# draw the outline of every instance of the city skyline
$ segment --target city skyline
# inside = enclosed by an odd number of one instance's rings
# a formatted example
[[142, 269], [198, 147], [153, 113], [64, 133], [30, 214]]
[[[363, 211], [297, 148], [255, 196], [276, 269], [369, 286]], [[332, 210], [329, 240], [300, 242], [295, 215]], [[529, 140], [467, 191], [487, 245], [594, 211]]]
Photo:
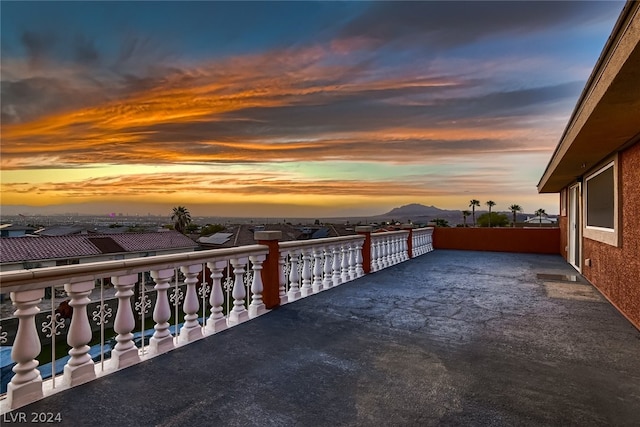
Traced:
[[558, 195], [537, 195], [536, 186], [624, 2], [492, 2], [329, 3], [125, 2], [2, 2], [2, 206], [21, 205], [81, 206], [94, 213], [165, 214], [171, 205], [186, 205], [194, 215], [299, 217], [375, 215], [405, 204], [420, 203], [446, 209], [466, 209], [470, 199], [494, 200], [502, 212], [515, 202], [531, 213], [541, 207], [551, 214], [558, 213]]

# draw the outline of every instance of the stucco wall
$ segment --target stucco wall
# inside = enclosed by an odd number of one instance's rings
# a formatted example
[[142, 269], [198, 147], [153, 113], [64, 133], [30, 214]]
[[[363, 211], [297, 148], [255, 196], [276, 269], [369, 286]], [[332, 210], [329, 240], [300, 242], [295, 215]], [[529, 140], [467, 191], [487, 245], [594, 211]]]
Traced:
[[553, 254], [560, 254], [560, 230], [556, 228], [537, 227], [529, 228], [465, 228], [461, 227], [451, 228], [435, 227], [433, 237], [434, 249], [450, 249], [507, 252]]
[[591, 266], [584, 265], [582, 274], [606, 296], [626, 317], [640, 329], [640, 142], [620, 153], [619, 163], [621, 182], [619, 201], [621, 208], [621, 247], [616, 247], [585, 238], [583, 242], [583, 259], [591, 259]]

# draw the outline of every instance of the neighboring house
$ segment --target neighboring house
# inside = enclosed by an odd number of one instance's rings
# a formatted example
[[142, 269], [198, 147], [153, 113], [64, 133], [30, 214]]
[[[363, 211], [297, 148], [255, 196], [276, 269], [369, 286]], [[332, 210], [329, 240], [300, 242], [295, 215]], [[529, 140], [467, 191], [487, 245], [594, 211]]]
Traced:
[[36, 228], [25, 226], [16, 225], [10, 224], [2, 224], [0, 227], [0, 237], [18, 237], [27, 235], [32, 233], [36, 231]]
[[627, 1], [613, 31], [586, 85], [556, 149], [538, 185], [538, 191], [542, 193], [560, 193], [560, 207], [561, 249], [567, 261], [580, 272], [640, 330], [640, 82], [640, 2]]
[[522, 221], [525, 223], [530, 224], [556, 224], [557, 222], [557, 218], [541, 217], [543, 218], [541, 218], [537, 216], [531, 217], [527, 216], [526, 220]]
[[276, 224], [253, 225], [245, 224], [240, 224], [230, 225], [226, 227], [225, 232], [221, 232], [205, 237], [200, 237], [198, 240], [202, 247], [208, 249], [234, 247], [257, 244], [254, 238], [255, 231], [282, 231], [282, 241], [291, 241], [344, 236], [356, 234], [354, 230], [353, 226], [331, 225], [325, 225], [321, 226], [313, 225], [297, 226], [278, 223]]
[[77, 226], [54, 226], [52, 227], [47, 227], [37, 232], [38, 235], [43, 236], [63, 236], [81, 234], [87, 234], [87, 231], [85, 227]]
[[195, 242], [180, 233], [173, 231], [164, 232], [128, 233], [103, 235], [95, 234], [81, 234], [77, 235], [4, 238], [0, 239], [0, 271], [38, 268], [131, 258], [194, 251], [198, 246]]

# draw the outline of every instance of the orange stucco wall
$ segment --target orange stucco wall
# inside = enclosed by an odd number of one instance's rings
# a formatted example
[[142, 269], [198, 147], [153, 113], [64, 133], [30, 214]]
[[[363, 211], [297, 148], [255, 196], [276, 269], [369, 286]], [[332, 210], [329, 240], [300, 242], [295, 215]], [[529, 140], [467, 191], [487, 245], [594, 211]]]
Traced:
[[568, 216], [558, 216], [558, 224], [561, 231], [560, 234], [560, 253], [566, 260], [568, 256], [568, 234], [567, 230], [568, 224]]
[[584, 265], [582, 274], [610, 300], [636, 327], [640, 329], [640, 143], [637, 143], [619, 154], [620, 184], [619, 204], [621, 208], [621, 244], [616, 247], [589, 239], [583, 239], [583, 259], [591, 259], [591, 266]]
[[449, 249], [470, 250], [525, 253], [560, 254], [560, 230], [556, 228], [450, 228], [435, 227], [433, 236], [434, 249]]

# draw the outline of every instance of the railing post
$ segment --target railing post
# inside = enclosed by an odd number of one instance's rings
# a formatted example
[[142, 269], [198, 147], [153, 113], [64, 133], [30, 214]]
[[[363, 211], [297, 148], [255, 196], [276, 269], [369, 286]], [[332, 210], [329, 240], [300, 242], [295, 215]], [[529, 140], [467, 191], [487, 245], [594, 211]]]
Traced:
[[333, 246], [326, 246], [324, 250], [324, 254], [323, 277], [323, 289], [330, 289], [333, 285], [332, 271], [333, 259]]
[[155, 331], [149, 342], [149, 354], [160, 354], [166, 352], [174, 347], [173, 338], [169, 330], [170, 325], [168, 322], [171, 316], [171, 310], [167, 294], [167, 290], [171, 287], [169, 283], [174, 274], [174, 269], [164, 269], [160, 270], [152, 270], [150, 274], [155, 283], [154, 289], [157, 293], [156, 302], [153, 313], [153, 318], [155, 322], [154, 327]]
[[266, 313], [266, 308], [264, 303], [262, 294], [264, 289], [261, 271], [263, 267], [265, 256], [261, 255], [253, 256], [252, 254], [249, 258], [252, 264], [253, 276], [252, 284], [251, 286], [252, 300], [249, 306], [249, 317], [253, 318]]
[[209, 301], [211, 308], [211, 313], [206, 322], [205, 330], [207, 334], [212, 334], [228, 328], [227, 320], [223, 313], [224, 294], [222, 288], [221, 279], [223, 276], [222, 272], [227, 265], [227, 261], [215, 261], [213, 262], [208, 262], [207, 265], [211, 272], [212, 284], [212, 289]]
[[341, 251], [341, 244], [337, 244], [332, 247], [332, 258], [333, 262], [332, 267], [333, 274], [332, 275], [333, 286], [337, 286], [341, 284], [341, 261], [340, 257]]
[[37, 306], [44, 296], [44, 289], [36, 289], [27, 291], [11, 292], [10, 296], [13, 304], [17, 309], [14, 315], [19, 319], [18, 328], [10, 357], [17, 363], [12, 369], [15, 374], [8, 385], [7, 390], [7, 399], [9, 408], [14, 409], [39, 399], [43, 398], [42, 378], [37, 368], [39, 363], [36, 359], [41, 350], [41, 346], [35, 322], [35, 316], [40, 310]]
[[406, 242], [407, 254], [407, 258], [405, 259], [409, 259], [413, 258], [413, 231], [414, 225], [412, 224], [403, 224], [401, 229], [408, 231], [407, 239]]
[[302, 277], [301, 288], [301, 293], [302, 297], [307, 297], [313, 293], [312, 284], [312, 273], [311, 269], [312, 249], [310, 248], [303, 248], [301, 252], [302, 254], [302, 272], [301, 279]]
[[187, 286], [185, 299], [183, 305], [183, 310], [185, 313], [184, 319], [185, 321], [179, 333], [178, 342], [183, 343], [187, 343], [193, 341], [202, 337], [202, 331], [201, 326], [198, 321], [199, 299], [197, 295], [196, 286], [198, 282], [198, 275], [203, 269], [202, 264], [193, 264], [195, 265], [182, 266], [180, 269], [185, 276], [184, 282]]
[[114, 329], [118, 334], [116, 338], [117, 343], [111, 354], [111, 358], [114, 368], [118, 369], [126, 367], [140, 361], [138, 350], [133, 341], [133, 335], [132, 331], [135, 326], [135, 321], [131, 304], [131, 297], [134, 293], [133, 288], [138, 279], [138, 274], [130, 274], [122, 276], [112, 276], [111, 280], [114, 286], [117, 291], [115, 295], [118, 300], [118, 307], [114, 324]]
[[268, 246], [269, 252], [265, 259], [261, 273], [263, 286], [262, 299], [267, 309], [271, 309], [278, 306], [282, 303], [280, 296], [280, 278], [281, 274], [280, 269], [282, 268], [279, 263], [280, 254], [278, 241], [282, 238], [282, 231], [255, 231], [254, 238], [258, 244]]
[[76, 283], [69, 283], [64, 285], [65, 290], [71, 299], [70, 306], [74, 308], [67, 337], [67, 342], [72, 348], [68, 353], [71, 357], [69, 361], [64, 367], [63, 382], [67, 385], [74, 386], [91, 380], [96, 377], [95, 370], [95, 366], [88, 352], [90, 348], [88, 344], [91, 340], [92, 336], [92, 332], [87, 313], [87, 304], [91, 302], [89, 296], [95, 286], [95, 282], [92, 280]]
[[313, 293], [319, 293], [323, 288], [323, 281], [322, 283], [323, 275], [323, 269], [324, 265], [323, 262], [324, 250], [324, 246], [319, 247], [315, 247], [313, 250], [314, 263], [313, 264], [313, 276], [312, 289]]
[[235, 277], [232, 293], [232, 297], [234, 298], [234, 306], [228, 316], [228, 322], [229, 326], [236, 325], [250, 319], [247, 309], [245, 307], [245, 301], [246, 293], [243, 278], [246, 271], [245, 269], [248, 259], [247, 257], [239, 257], [237, 258], [232, 258], [230, 261], [233, 268], [233, 273]]
[[371, 233], [373, 228], [370, 226], [356, 226], [355, 229], [356, 233], [365, 237], [361, 250], [362, 258], [362, 266], [364, 274], [369, 274], [371, 271]]

